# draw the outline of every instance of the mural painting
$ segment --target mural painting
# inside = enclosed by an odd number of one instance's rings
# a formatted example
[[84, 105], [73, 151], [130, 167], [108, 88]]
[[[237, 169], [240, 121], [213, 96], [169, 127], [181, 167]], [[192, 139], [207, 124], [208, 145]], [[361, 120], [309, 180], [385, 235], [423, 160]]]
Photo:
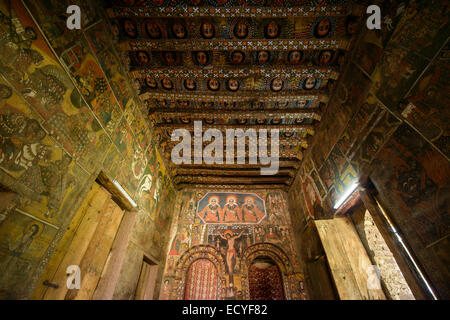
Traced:
[[[149, 148], [152, 134], [126, 77], [122, 63], [113, 48], [113, 41], [104, 29], [109, 27], [100, 20], [90, 4], [82, 4], [84, 30], [67, 32], [65, 18], [51, 10], [64, 12], [68, 4], [52, 1], [27, 1], [32, 17], [20, 1], [0, 2], [0, 184], [15, 192], [13, 199], [0, 211], [0, 268], [2, 272], [0, 297], [24, 299], [31, 297], [40, 299], [47, 289], [42, 283], [54, 274], [53, 267], [61, 256], [53, 252], [64, 252], [68, 244], [60, 242], [74, 214], [92, 185], [97, 174], [101, 169], [112, 179], [116, 179], [140, 205], [131, 243], [128, 248], [125, 265], [131, 270], [138, 269], [143, 251], [156, 259], [163, 259], [170, 223], [174, 192], [163, 162], [153, 147]], [[133, 272], [121, 274], [121, 284], [116, 296], [123, 298], [133, 294]], [[34, 21], [40, 23], [40, 29]]]
[[[374, 172], [372, 180], [374, 184], [380, 192], [379, 200], [388, 210], [392, 218], [408, 239], [409, 244], [420, 258], [429, 261], [424, 266], [434, 286], [445, 293], [447, 289], [444, 282], [445, 274], [440, 271], [444, 261], [440, 251], [447, 245], [443, 240], [449, 233], [449, 217], [448, 213], [449, 201], [449, 187], [450, 167], [448, 161], [406, 124], [402, 124], [397, 130], [374, 161]], [[391, 170], [385, 170], [388, 166]]]
[[[286, 260], [284, 263], [295, 266], [292, 274], [283, 274], [283, 280], [287, 288], [291, 287], [288, 281], [301, 281], [302, 277], [296, 257], [296, 252], [292, 245], [293, 236], [284, 195], [278, 191], [249, 193], [241, 192], [214, 192], [198, 191], [196, 192], [184, 192], [182, 199], [178, 201], [176, 208], [178, 219], [169, 247], [163, 282], [167, 281], [167, 290], [162, 292], [162, 297], [176, 299], [183, 290], [180, 286], [184, 286], [177, 277], [176, 270], [180, 263], [180, 259], [197, 247], [201, 256], [201, 245], [208, 245], [217, 257], [223, 264], [223, 269], [219, 276], [225, 283], [221, 299], [249, 299], [248, 272], [251, 262], [245, 257], [256, 244], [268, 246], [274, 246], [292, 258], [292, 262]], [[287, 299], [304, 297], [304, 291], [300, 292], [300, 284], [296, 283], [287, 293]], [[170, 287], [169, 283], [178, 283], [177, 287]], [[261, 255], [270, 254], [261, 249]]]
[[448, 64], [450, 57], [450, 44], [447, 42], [431, 65], [425, 71], [406, 99], [409, 102], [404, 109], [399, 111], [405, 119], [435, 145], [448, 157], [450, 156], [450, 145], [448, 141], [450, 134], [448, 120], [450, 116], [448, 108], [443, 107], [450, 104], [449, 97], [449, 84], [447, 80], [450, 72]]
[[197, 216], [201, 218], [203, 222], [208, 223], [258, 223], [266, 216], [265, 204], [263, 200], [254, 194], [239, 194], [217, 193], [210, 193], [203, 199], [198, 202]]

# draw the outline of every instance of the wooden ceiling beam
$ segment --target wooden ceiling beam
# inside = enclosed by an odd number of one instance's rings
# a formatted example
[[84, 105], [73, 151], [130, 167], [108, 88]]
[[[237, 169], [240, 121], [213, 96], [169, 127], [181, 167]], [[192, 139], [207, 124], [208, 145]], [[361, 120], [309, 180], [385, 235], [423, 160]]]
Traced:
[[125, 39], [117, 45], [122, 50], [126, 51], [131, 50], [153, 50], [182, 51], [190, 50], [194, 51], [198, 50], [211, 51], [241, 50], [246, 51], [268, 50], [269, 46], [271, 51], [286, 50], [285, 48], [289, 48], [289, 50], [302, 50], [306, 49], [323, 50], [327, 49], [332, 50], [340, 49], [347, 50], [349, 45], [349, 40], [345, 38], [321, 39], [246, 39], [242, 40], [232, 39], [214, 39], [206, 40], [202, 39], [160, 40], [156, 40], [142, 38], [138, 39]]
[[[277, 129], [283, 132], [306, 132], [314, 135], [314, 125], [290, 124], [280, 124], [276, 125], [264, 124], [263, 125], [253, 124], [252, 125], [246, 124], [242, 125], [238, 124], [202, 124], [202, 129], [206, 130], [211, 128], [220, 129], [272, 129], [276, 130]], [[170, 124], [166, 124], [158, 123], [160, 124], [155, 124], [155, 128], [163, 129], [164, 130], [184, 128], [189, 130], [193, 128], [193, 124], [176, 124], [172, 123]]]
[[178, 78], [203, 79], [216, 78], [220, 76], [221, 79], [257, 77], [260, 78], [271, 78], [278, 77], [291, 78], [296, 77], [300, 78], [305, 77], [313, 77], [325, 80], [332, 76], [336, 77], [338, 74], [338, 68], [329, 66], [315, 67], [306, 66], [294, 67], [290, 65], [269, 67], [229, 66], [210, 66], [209, 68], [201, 67], [161, 67], [157, 68], [147, 67], [138, 67], [128, 73], [131, 78], [142, 78], [151, 77], [156, 79], [171, 78]]
[[[182, 164], [178, 165], [171, 163], [171, 167], [175, 170], [177, 168], [197, 170], [208, 169], [215, 169], [219, 170], [230, 169], [259, 169], [261, 166], [261, 164], [226, 164], [226, 163], [218, 165], [219, 164], [200, 164], [202, 165], [194, 164]], [[289, 168], [298, 169], [300, 165], [301, 161], [297, 159], [288, 160], [284, 159], [279, 161], [279, 167], [285, 169]]]
[[319, 11], [317, 6], [313, 6], [307, 5], [291, 7], [279, 7], [275, 8], [269, 7], [258, 7], [256, 11], [253, 7], [242, 8], [244, 7], [230, 7], [192, 6], [188, 11], [185, 6], [171, 7], [126, 7], [119, 5], [107, 9], [107, 15], [111, 18], [121, 18], [125, 17], [140, 18], [154, 18], [161, 19], [162, 15], [165, 18], [196, 18], [200, 17], [217, 18], [232, 17], [255, 18], [284, 18], [288, 17], [295, 18], [306, 18], [326, 16], [343, 17], [349, 14], [351, 7], [344, 5], [321, 5]]
[[[261, 175], [260, 169], [247, 168], [237, 169], [220, 169], [222, 168], [208, 169], [204, 168], [200, 170], [194, 169], [188, 169], [178, 168], [173, 170], [174, 177], [179, 176], [228, 176], [234, 176], [257, 177]], [[279, 168], [278, 172], [276, 176], [285, 176], [294, 177], [295, 173], [295, 168]]]
[[149, 108], [149, 115], [156, 114], [172, 117], [183, 117], [197, 115], [203, 118], [234, 117], [238, 116], [240, 119], [244, 116], [254, 116], [252, 117], [262, 116], [265, 118], [269, 117], [271, 118], [275, 117], [306, 118], [304, 117], [312, 118], [316, 120], [320, 120], [320, 108], [296, 109], [292, 108], [288, 109], [236, 109], [214, 108], [195, 109], [189, 108], [164, 108], [158, 107], [158, 108]]
[[224, 184], [240, 184], [244, 185], [263, 184], [270, 184], [275, 183], [288, 185], [292, 178], [289, 176], [276, 176], [278, 175], [270, 176], [240, 177], [218, 176], [210, 176], [206, 177], [185, 175], [180, 177], [180, 175], [173, 178], [173, 182], [176, 184], [183, 183], [193, 183]]
[[[286, 146], [290, 146], [294, 147], [296, 146], [300, 146], [305, 149], [308, 147], [308, 140], [304, 138], [298, 138], [295, 137], [291, 138], [280, 138], [279, 141], [279, 145]], [[173, 141], [168, 138], [164, 140], [169, 146], [173, 146], [177, 145], [180, 141]], [[202, 145], [203, 147], [208, 145], [212, 142], [203, 140]], [[269, 138], [267, 142], [269, 148], [272, 144], [271, 139]]]
[[255, 190], [281, 190], [288, 191], [289, 186], [284, 183], [262, 184], [255, 184], [250, 186], [246, 185], [236, 184], [219, 184], [197, 183], [193, 184], [189, 183], [180, 183], [175, 185], [175, 188], [179, 190], [203, 190], [207, 187], [210, 192], [219, 192], [225, 190], [231, 190], [235, 191], [240, 190], [244, 191]]
[[325, 103], [328, 102], [329, 96], [329, 92], [325, 88], [320, 90], [295, 90], [283, 91], [276, 93], [270, 91], [242, 90], [235, 93], [231, 93], [227, 91], [221, 91], [214, 93], [210, 91], [199, 91], [191, 92], [185, 91], [176, 93], [176, 92], [158, 90], [152, 91], [147, 91], [141, 94], [140, 97], [143, 101], [149, 99], [173, 100], [188, 101], [193, 100], [205, 102], [215, 102], [219, 101], [224, 102], [293, 102], [309, 100], [318, 100]]

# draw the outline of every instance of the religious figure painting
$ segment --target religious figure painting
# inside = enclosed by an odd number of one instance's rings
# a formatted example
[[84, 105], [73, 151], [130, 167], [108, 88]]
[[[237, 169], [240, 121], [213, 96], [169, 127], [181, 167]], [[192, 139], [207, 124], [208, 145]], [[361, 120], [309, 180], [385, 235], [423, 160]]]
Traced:
[[197, 215], [204, 223], [228, 223], [232, 224], [249, 223], [258, 223], [262, 221], [266, 215], [265, 203], [260, 197], [252, 193], [208, 193], [198, 202]]

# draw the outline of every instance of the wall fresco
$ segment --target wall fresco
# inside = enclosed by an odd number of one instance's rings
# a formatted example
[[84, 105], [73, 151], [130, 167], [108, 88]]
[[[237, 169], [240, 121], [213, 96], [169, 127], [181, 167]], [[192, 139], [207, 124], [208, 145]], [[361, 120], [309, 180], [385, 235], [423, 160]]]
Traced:
[[[176, 299], [180, 297], [178, 292], [183, 292], [185, 273], [177, 274], [176, 270], [180, 267], [180, 260], [193, 250], [197, 251], [201, 257], [202, 251], [202, 245], [207, 245], [221, 262], [215, 266], [223, 271], [219, 272], [220, 281], [225, 281], [223, 292], [219, 299], [249, 299], [248, 282], [248, 270], [250, 261], [247, 256], [259, 244], [269, 248], [273, 245], [282, 257], [284, 268], [292, 268], [293, 274], [282, 273], [287, 299], [299, 299], [305, 296], [300, 284], [302, 277], [297, 261], [296, 250], [292, 245], [293, 236], [285, 196], [282, 192], [277, 191], [251, 192], [222, 192], [195, 191], [182, 193], [175, 207], [175, 214], [179, 216], [175, 223], [169, 247], [163, 282], [168, 290], [162, 291], [160, 298]], [[249, 216], [252, 211], [258, 217], [249, 222], [244, 221], [237, 218]], [[225, 221], [225, 213], [236, 213], [231, 221]], [[261, 255], [270, 255], [271, 249], [265, 253], [263, 249], [259, 249]], [[211, 215], [211, 220], [207, 219]]]
[[[139, 269], [144, 251], [156, 261], [164, 261], [164, 252], [171, 220], [170, 212], [174, 194], [164, 163], [153, 146], [149, 148], [152, 133], [140, 109], [140, 101], [134, 96], [120, 61], [113, 48], [113, 40], [106, 30], [108, 25], [101, 21], [93, 5], [83, 3], [83, 31], [68, 32], [65, 23], [66, 17], [61, 15], [68, 6], [59, 1], [25, 2], [44, 32], [44, 36], [21, 3], [13, 1], [10, 8], [7, 2], [0, 2], [0, 118], [0, 181], [2, 186], [17, 193], [0, 214], [0, 248], [2, 277], [1, 298], [41, 298], [47, 289], [42, 283], [41, 275], [52, 274], [52, 270], [44, 270], [56, 249], [65, 251], [58, 244], [78, 207], [90, 188], [100, 170], [119, 182], [139, 204], [138, 215], [124, 265], [129, 270]], [[122, 273], [115, 297], [123, 298], [134, 295], [135, 272]]]
[[[440, 16], [434, 9], [441, 8], [445, 13], [449, 5], [436, 1], [427, 4], [413, 0], [407, 5], [395, 1], [382, 5], [387, 14], [382, 31], [367, 31], [356, 44], [356, 52], [351, 62], [370, 78], [370, 82], [361, 77], [358, 82], [361, 87], [353, 89], [356, 93], [352, 99], [347, 82], [353, 81], [344, 76], [331, 98], [321, 124], [329, 137], [323, 132], [316, 135], [311, 143], [311, 150], [307, 153], [289, 195], [290, 207], [302, 215], [295, 220], [301, 226], [313, 211], [314, 218], [321, 218], [315, 212], [324, 213], [323, 217], [333, 217], [332, 207], [349, 185], [366, 175], [374, 182], [383, 204], [389, 212], [431, 278], [434, 286], [442, 296], [448, 296], [448, 288], [445, 284], [450, 277], [442, 249], [448, 248], [448, 227], [448, 214], [445, 208], [449, 192], [447, 187], [448, 169], [448, 116], [446, 108], [438, 106], [446, 106], [448, 86], [444, 76], [448, 73], [448, 44], [444, 45], [448, 32], [448, 17]], [[310, 171], [312, 166], [316, 167], [326, 192], [325, 197], [320, 198], [311, 181]], [[319, 270], [311, 266], [306, 269], [312, 278]], [[312, 288], [311, 295], [321, 294], [321, 288]], [[410, 28], [425, 22], [429, 23], [426, 28]], [[299, 248], [305, 239], [296, 238]], [[313, 202], [319, 203], [319, 198], [321, 205], [314, 208]], [[313, 161], [313, 166], [308, 162], [309, 156]]]
[[263, 200], [254, 194], [246, 194], [211, 193], [206, 195], [203, 199], [199, 201], [197, 211], [197, 216], [201, 218], [204, 223], [229, 223], [233, 224], [240, 223], [258, 223], [266, 216], [265, 204]]
[[450, 156], [449, 129], [448, 120], [450, 117], [448, 110], [445, 106], [449, 106], [449, 69], [448, 65], [449, 57], [449, 43], [447, 42], [431, 65], [425, 71], [406, 99], [409, 103], [402, 111], [399, 107], [402, 116], [414, 127], [419, 131], [448, 157]]
[[[420, 260], [429, 262], [423, 264], [428, 276], [432, 280], [433, 286], [437, 288], [442, 295], [448, 295], [448, 286], [445, 280], [448, 275], [448, 267], [443, 264], [444, 260], [432, 250], [425, 250], [449, 235], [449, 217], [448, 213], [449, 199], [449, 186], [450, 169], [449, 162], [407, 125], [405, 124], [399, 127], [380, 154], [374, 160], [372, 180], [380, 194], [379, 199], [388, 210], [390, 215], [404, 234], [409, 244]], [[385, 168], [392, 168], [390, 171]]]

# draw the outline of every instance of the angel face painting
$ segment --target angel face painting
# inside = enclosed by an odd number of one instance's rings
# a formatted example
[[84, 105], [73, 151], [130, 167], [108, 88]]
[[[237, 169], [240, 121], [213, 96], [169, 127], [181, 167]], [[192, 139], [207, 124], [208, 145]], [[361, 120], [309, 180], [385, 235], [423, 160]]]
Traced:
[[231, 63], [235, 64], [239, 64], [243, 63], [243, 62], [245, 58], [245, 54], [241, 51], [233, 51], [231, 54]]
[[145, 30], [148, 37], [152, 39], [161, 39], [162, 37], [162, 31], [160, 27], [157, 23], [149, 21], [148, 21], [146, 22], [145, 23]]
[[133, 21], [129, 19], [125, 19], [124, 21], [123, 19], [122, 25], [124, 32], [128, 37], [132, 38], [136, 38], [137, 36], [137, 28]]
[[205, 39], [212, 39], [215, 35], [215, 29], [214, 25], [210, 22], [204, 22], [201, 24], [200, 31], [200, 35]]
[[270, 89], [275, 92], [278, 92], [282, 90], [284, 85], [284, 81], [280, 78], [276, 78], [272, 80], [270, 85]]
[[345, 28], [347, 35], [353, 35], [357, 33], [358, 29], [358, 22], [357, 17], [353, 16], [349, 16], [346, 21], [345, 26]]
[[277, 22], [273, 21], [271, 21], [265, 26], [264, 31], [265, 38], [272, 39], [276, 38], [279, 36], [280, 32], [280, 26]]
[[220, 82], [217, 79], [213, 78], [208, 80], [207, 85], [208, 89], [212, 91], [216, 91], [219, 90], [220, 86]]
[[10, 87], [0, 84], [0, 102], [2, 99], [6, 99], [5, 100], [11, 97], [12, 93], [12, 89]]
[[306, 107], [307, 103], [307, 101], [303, 100], [300, 101], [299, 100], [297, 104], [299, 108], [303, 108]]
[[246, 22], [242, 20], [239, 20], [234, 27], [233, 32], [233, 33], [236, 38], [243, 39], [247, 37], [249, 32], [249, 28]]
[[270, 57], [270, 53], [268, 51], [264, 50], [263, 51], [259, 51], [257, 54], [257, 60], [260, 65], [266, 64], [269, 61]]
[[120, 33], [119, 26], [115, 21], [114, 24], [113, 22], [111, 26], [112, 28], [112, 32], [114, 37], [118, 37]]
[[141, 65], [146, 65], [148, 64], [150, 60], [147, 52], [143, 51], [138, 51], [136, 55], [137, 62]]
[[178, 58], [176, 53], [171, 51], [166, 51], [168, 52], [163, 52], [163, 59], [166, 64], [170, 66], [173, 66], [177, 64], [178, 62]]
[[165, 0], [151, 0], [151, 2], [157, 6], [162, 6]]
[[189, 90], [191, 91], [196, 90], [196, 82], [192, 79], [185, 79], [184, 81], [184, 85], [185, 89]]
[[239, 88], [239, 81], [235, 79], [229, 79], [227, 82], [227, 89], [234, 92], [235, 90], [236, 92]]
[[171, 27], [173, 36], [177, 39], [183, 39], [187, 37], [187, 31], [185, 27], [182, 23], [178, 22], [175, 22]]
[[158, 85], [157, 86], [157, 82], [154, 78], [147, 76], [145, 79], [145, 83], [148, 88], [153, 89], [157, 89]]
[[164, 89], [168, 90], [172, 90], [174, 86], [173, 85], [172, 81], [169, 79], [167, 78], [165, 78], [161, 80], [161, 85]]
[[290, 51], [288, 55], [288, 60], [289, 64], [294, 65], [299, 64], [301, 61], [303, 57], [303, 52], [298, 50], [293, 50], [295, 51]]
[[309, 90], [310, 90], [314, 89], [317, 83], [317, 79], [312, 77], [308, 77], [303, 83], [303, 85], [302, 89]]
[[333, 51], [329, 50], [322, 50], [319, 54], [319, 64], [321, 65], [325, 65], [330, 63], [333, 57]]
[[203, 66], [207, 64], [209, 59], [208, 54], [207, 52], [203, 51], [197, 51], [199, 52], [194, 52], [193, 55], [195, 63], [201, 66]]
[[313, 35], [317, 38], [323, 38], [329, 35], [331, 31], [331, 28], [332, 24], [330, 19], [328, 18], [324, 18], [318, 22], [314, 28]]

